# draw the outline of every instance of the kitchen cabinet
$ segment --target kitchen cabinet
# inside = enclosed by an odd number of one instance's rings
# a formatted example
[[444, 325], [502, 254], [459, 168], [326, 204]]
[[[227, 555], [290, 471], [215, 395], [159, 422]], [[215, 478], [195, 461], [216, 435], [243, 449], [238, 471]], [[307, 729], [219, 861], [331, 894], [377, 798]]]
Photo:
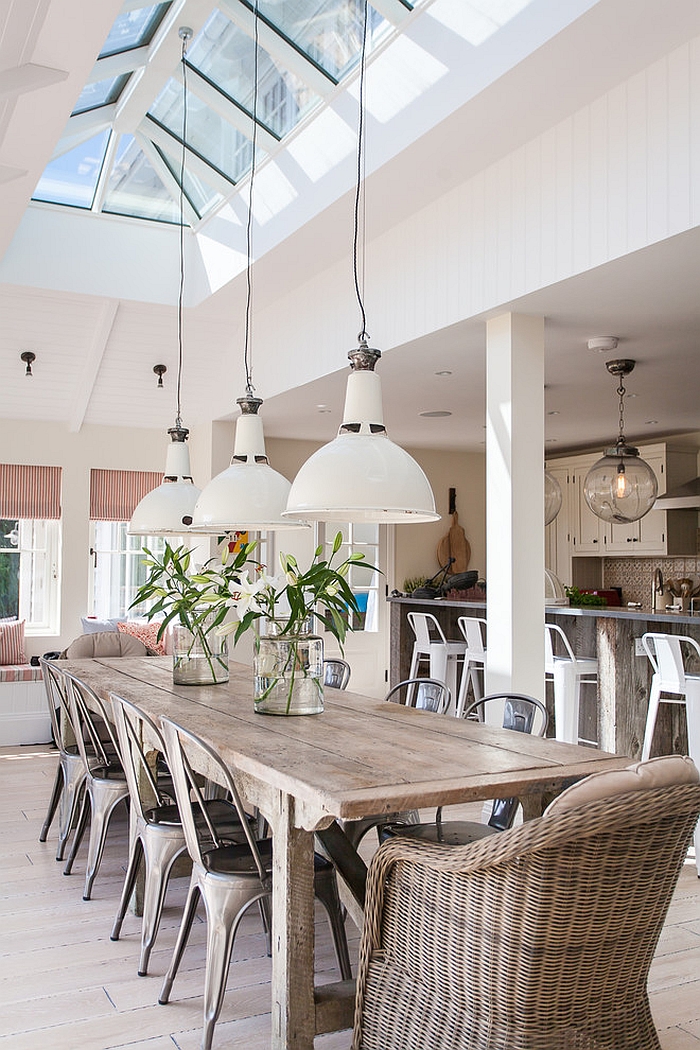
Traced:
[[[627, 525], [610, 524], [601, 520], [588, 507], [582, 490], [589, 468], [599, 459], [599, 454], [586, 453], [547, 462], [547, 469], [559, 480], [563, 495], [562, 508], [556, 519], [546, 529], [546, 565], [566, 582], [572, 578], [570, 558], [581, 556], [643, 556], [694, 555], [696, 551], [698, 516], [696, 510], [652, 510], [640, 520]], [[659, 485], [659, 495], [697, 476], [697, 451], [691, 448], [675, 447], [662, 443], [640, 447], [640, 454], [655, 471]]]

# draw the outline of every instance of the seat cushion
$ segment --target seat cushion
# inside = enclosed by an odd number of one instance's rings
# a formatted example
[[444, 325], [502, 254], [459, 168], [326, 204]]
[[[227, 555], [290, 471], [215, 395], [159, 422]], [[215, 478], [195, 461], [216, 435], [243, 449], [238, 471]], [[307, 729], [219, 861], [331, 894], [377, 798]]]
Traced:
[[563, 791], [546, 809], [545, 816], [562, 812], [599, 800], [621, 794], [655, 789], [683, 784], [692, 784], [700, 782], [700, 773], [692, 760], [686, 756], [662, 756], [643, 762], [639, 762], [622, 769], [592, 774]]

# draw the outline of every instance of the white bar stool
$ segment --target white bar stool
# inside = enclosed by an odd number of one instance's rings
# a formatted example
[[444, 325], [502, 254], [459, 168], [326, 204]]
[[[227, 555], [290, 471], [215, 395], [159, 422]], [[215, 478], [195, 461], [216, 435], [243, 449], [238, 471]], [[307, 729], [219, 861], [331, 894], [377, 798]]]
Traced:
[[[467, 646], [465, 641], [451, 641], [446, 638], [435, 616], [429, 613], [408, 612], [407, 619], [414, 633], [415, 639], [408, 678], [416, 678], [421, 660], [429, 660], [430, 678], [446, 683], [450, 689], [452, 698], [457, 696], [457, 664], [464, 661]], [[456, 713], [452, 701], [448, 713]]]
[[[553, 679], [555, 715], [555, 736], [557, 740], [577, 744], [579, 739], [578, 732], [580, 697], [580, 687], [582, 683], [593, 683], [597, 681], [597, 662], [595, 658], [579, 657], [575, 655], [567, 637], [564, 632], [558, 625], [545, 623], [545, 679]], [[553, 633], [560, 637], [567, 652], [567, 656], [558, 656], [554, 654]]]
[[487, 621], [483, 618], [463, 616], [458, 618], [457, 624], [466, 641], [466, 650], [457, 701], [456, 712], [456, 717], [463, 717], [467, 696], [469, 680], [472, 684], [474, 701], [482, 700], [483, 690], [479, 672], [484, 670], [486, 658], [486, 648], [484, 643]]
[[[700, 656], [700, 646], [696, 640], [690, 637], [648, 632], [643, 635], [642, 642], [653, 669], [648, 711], [642, 751], [642, 761], [649, 758], [660, 703], [684, 704], [686, 708], [688, 751], [695, 764], [700, 766], [700, 675], [690, 675], [685, 672], [682, 644], [687, 644]], [[700, 823], [694, 834], [696, 868], [700, 877]], [[661, 696], [662, 692], [673, 695]]]

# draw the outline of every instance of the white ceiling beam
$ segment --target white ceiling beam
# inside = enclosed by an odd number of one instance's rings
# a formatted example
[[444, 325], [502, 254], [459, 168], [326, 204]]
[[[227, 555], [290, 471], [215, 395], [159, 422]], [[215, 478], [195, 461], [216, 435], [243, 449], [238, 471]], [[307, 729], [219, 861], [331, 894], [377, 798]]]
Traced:
[[98, 82], [143, 68], [147, 64], [150, 47], [144, 46], [104, 57], [97, 60], [87, 80], [88, 84]]
[[[209, 165], [188, 148], [186, 159], [186, 167], [188, 172], [195, 174], [224, 197], [230, 196], [234, 189], [234, 184]], [[167, 153], [171, 155], [177, 155], [181, 147], [179, 142], [151, 120], [145, 118], [139, 130], [140, 134], [158, 145]]]
[[73, 433], [79, 432], [83, 424], [109, 338], [113, 328], [119, 305], [119, 300], [104, 300], [99, 317], [88, 348], [81, 376], [74, 393], [72, 410], [69, 422], [69, 431]]
[[71, 117], [64, 133], [56, 146], [51, 158], [53, 160], [67, 153], [81, 143], [87, 141], [99, 132], [111, 126], [116, 110], [115, 103], [92, 110], [89, 110]]
[[0, 71], [0, 99], [8, 100], [32, 91], [38, 90], [66, 80], [70, 74], [66, 71], [32, 63], [24, 63], [24, 64]]
[[[151, 141], [137, 131], [135, 136], [143, 151], [174, 202], [179, 214], [180, 200], [180, 189], [178, 181], [174, 176]], [[200, 217], [190, 203], [186, 193], [184, 193], [182, 202], [184, 217], [187, 224], [193, 227], [199, 222]]]
[[[249, 139], [252, 139], [252, 117], [232, 102], [220, 91], [209, 83], [192, 69], [188, 69], [187, 83], [189, 89], [212, 110]], [[258, 122], [258, 143], [265, 152], [271, 152], [277, 148], [280, 141]], [[175, 74], [175, 78], [182, 85], [182, 70], [180, 66]]]
[[[334, 89], [335, 83], [299, 51], [288, 42], [261, 19], [259, 23], [258, 39], [261, 47], [321, 96], [326, 98]], [[245, 5], [234, 0], [219, 0], [219, 9], [235, 24], [253, 39], [255, 32], [255, 24], [254, 13]]]
[[0, 164], [0, 184], [7, 183], [23, 177], [27, 174], [27, 170], [3, 164]]

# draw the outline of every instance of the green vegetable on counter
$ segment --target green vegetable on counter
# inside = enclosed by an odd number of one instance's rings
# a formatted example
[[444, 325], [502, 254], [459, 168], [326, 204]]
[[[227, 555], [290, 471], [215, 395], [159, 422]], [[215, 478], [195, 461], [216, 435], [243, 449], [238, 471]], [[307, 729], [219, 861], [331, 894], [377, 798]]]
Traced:
[[605, 597], [596, 594], [582, 593], [580, 589], [576, 587], [565, 587], [565, 592], [566, 596], [569, 600], [571, 606], [576, 607], [605, 607], [607, 604]]

